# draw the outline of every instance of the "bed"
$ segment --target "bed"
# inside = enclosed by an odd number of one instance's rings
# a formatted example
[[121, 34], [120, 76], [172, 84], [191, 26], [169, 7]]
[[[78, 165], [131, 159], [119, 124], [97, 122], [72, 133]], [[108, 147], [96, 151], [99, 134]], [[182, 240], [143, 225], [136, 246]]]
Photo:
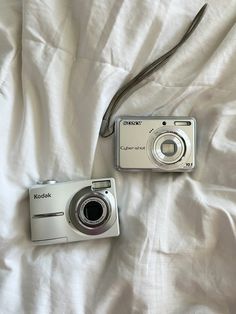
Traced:
[[[98, 136], [102, 117], [112, 97], [121, 85], [135, 75], [145, 66], [171, 48], [181, 36], [203, 3], [199, 0], [158, 0], [101, 0], [49, 0], [0, 0], [0, 133], [1, 143], [0, 164], [0, 209], [1, 213], [0, 226], [0, 313], [26, 313], [43, 314], [47, 313], [122, 314], [130, 313], [165, 314], [236, 314], [236, 87], [236, 0], [225, 1], [209, 0], [206, 14], [195, 32], [166, 65], [150, 77], [145, 85], [124, 101], [115, 115], [194, 116], [197, 121], [197, 167], [192, 173], [118, 172], [114, 167], [113, 136], [104, 139]], [[59, 181], [79, 180], [114, 176], [116, 181], [121, 231], [120, 237], [48, 246], [35, 246], [30, 239], [30, 226], [28, 189], [39, 180], [52, 179]]]

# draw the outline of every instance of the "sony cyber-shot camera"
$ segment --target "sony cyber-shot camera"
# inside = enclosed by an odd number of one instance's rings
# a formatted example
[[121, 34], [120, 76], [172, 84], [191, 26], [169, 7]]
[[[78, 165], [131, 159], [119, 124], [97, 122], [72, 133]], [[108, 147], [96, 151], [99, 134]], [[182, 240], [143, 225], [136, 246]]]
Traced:
[[191, 117], [134, 117], [128, 116], [126, 117], [120, 117], [116, 120], [115, 127], [115, 133], [116, 141], [115, 145], [116, 153], [116, 166], [118, 170], [146, 170], [170, 172], [180, 172], [191, 171], [195, 166], [196, 134], [196, 120]]
[[93, 180], [72, 182], [64, 182], [58, 183], [52, 180], [45, 181], [30, 188], [29, 192], [30, 196], [30, 209], [31, 231], [31, 238], [35, 243], [44, 245], [47, 244], [61, 243], [111, 237], [119, 236], [119, 225], [115, 182], [113, 178], [106, 178]]

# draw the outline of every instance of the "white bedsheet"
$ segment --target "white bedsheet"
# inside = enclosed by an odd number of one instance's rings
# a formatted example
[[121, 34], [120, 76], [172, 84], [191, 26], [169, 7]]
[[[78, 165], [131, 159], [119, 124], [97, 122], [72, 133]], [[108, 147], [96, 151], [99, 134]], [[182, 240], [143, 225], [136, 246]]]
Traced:
[[[132, 77], [144, 66], [165, 52], [177, 42], [204, 1], [189, 0], [67, 0], [0, 0], [0, 178], [1, 182], [0, 203], [0, 313], [24, 313], [43, 314], [47, 313], [124, 314], [129, 313], [168, 314], [223, 314], [236, 313], [236, 28], [236, 0], [208, 0], [209, 8], [197, 30], [165, 67], [151, 77], [148, 83], [124, 102], [117, 114], [191, 115], [197, 118], [198, 126], [197, 169], [190, 174], [122, 173], [114, 170], [113, 138], [101, 139], [98, 134], [102, 116], [111, 98], [124, 81]], [[116, 178], [120, 212], [121, 234], [119, 238], [89, 241], [71, 244], [36, 247], [30, 242], [28, 188], [39, 179], [55, 178], [60, 181], [105, 177]]]

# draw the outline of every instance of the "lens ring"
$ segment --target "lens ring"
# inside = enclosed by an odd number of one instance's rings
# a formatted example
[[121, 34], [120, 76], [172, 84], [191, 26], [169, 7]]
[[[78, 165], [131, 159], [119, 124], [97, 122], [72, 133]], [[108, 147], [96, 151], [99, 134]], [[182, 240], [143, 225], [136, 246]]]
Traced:
[[[190, 138], [188, 134], [183, 130], [182, 129], [171, 126], [163, 126], [153, 131], [149, 137], [147, 143], [147, 154], [151, 162], [159, 169], [165, 171], [174, 171], [183, 168], [185, 164], [189, 159], [192, 152], [192, 146]], [[176, 135], [180, 137], [182, 140], [184, 144], [184, 152], [181, 158], [174, 163], [173, 162], [169, 163], [168, 164], [168, 159], [165, 159], [165, 155], [163, 155], [163, 157], [167, 162], [163, 163], [163, 161], [156, 157], [156, 153], [154, 149], [154, 144], [158, 137], [167, 133], [171, 133]]]
[[[165, 133], [158, 135], [153, 144], [152, 152], [155, 159], [164, 164], [173, 164], [177, 162], [181, 159], [184, 154], [185, 150], [186, 150], [184, 140], [177, 134], [173, 132], [165, 132]], [[166, 142], [171, 142], [175, 145], [176, 149], [175, 153], [173, 155], [169, 155], [169, 156], [163, 153], [162, 148], [162, 144]]]
[[[113, 225], [117, 218], [117, 208], [116, 202], [113, 195], [110, 191], [106, 194], [101, 191], [92, 191], [90, 186], [86, 186], [88, 187], [83, 188], [76, 193], [75, 193], [69, 203], [67, 217], [70, 227], [72, 227], [75, 232], [80, 232], [84, 234], [91, 235], [98, 235], [103, 233], [109, 229]], [[92, 199], [94, 196], [97, 200], [97, 197], [100, 201], [104, 201], [106, 205], [107, 214], [104, 220], [97, 224], [92, 225], [90, 220], [88, 225], [85, 220], [79, 218], [79, 210], [81, 206], [86, 201], [84, 200]]]
[[[81, 204], [77, 212], [78, 219], [84, 224], [91, 227], [96, 226], [102, 224], [106, 220], [108, 213], [108, 208], [106, 202], [102, 199], [98, 197], [91, 197], [86, 199], [81, 203]], [[85, 213], [87, 207], [88, 207], [89, 203], [96, 203], [98, 206], [98, 208], [101, 207], [101, 216], [96, 219], [92, 219], [88, 217], [86, 217], [86, 213]], [[89, 215], [96, 215], [96, 213], [92, 213], [89, 209]], [[95, 206], [90, 206], [90, 208], [93, 207]]]

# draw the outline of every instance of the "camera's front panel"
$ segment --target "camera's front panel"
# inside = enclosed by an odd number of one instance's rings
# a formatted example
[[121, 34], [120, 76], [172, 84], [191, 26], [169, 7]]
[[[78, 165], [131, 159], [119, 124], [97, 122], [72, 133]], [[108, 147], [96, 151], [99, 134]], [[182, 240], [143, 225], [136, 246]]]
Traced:
[[116, 120], [116, 165], [119, 170], [142, 170], [165, 171], [191, 171], [195, 165], [195, 135], [196, 123], [194, 118], [184, 117], [123, 117]]
[[66, 220], [65, 215], [65, 210], [67, 206], [68, 199], [70, 199], [73, 189], [77, 189], [80, 188], [80, 184], [73, 185], [69, 183], [58, 183], [54, 184], [42, 184], [33, 186], [30, 190], [30, 205], [31, 227], [31, 237], [32, 241], [39, 241], [38, 244], [43, 244], [43, 241], [55, 241], [65, 242], [68, 240], [68, 236]]
[[117, 204], [116, 200], [115, 181], [111, 178], [106, 179], [72, 182], [68, 182], [40, 185], [33, 186], [30, 190], [30, 204], [31, 226], [31, 239], [38, 244], [48, 244], [77, 241], [99, 238], [115, 236], [119, 235], [119, 226]]

